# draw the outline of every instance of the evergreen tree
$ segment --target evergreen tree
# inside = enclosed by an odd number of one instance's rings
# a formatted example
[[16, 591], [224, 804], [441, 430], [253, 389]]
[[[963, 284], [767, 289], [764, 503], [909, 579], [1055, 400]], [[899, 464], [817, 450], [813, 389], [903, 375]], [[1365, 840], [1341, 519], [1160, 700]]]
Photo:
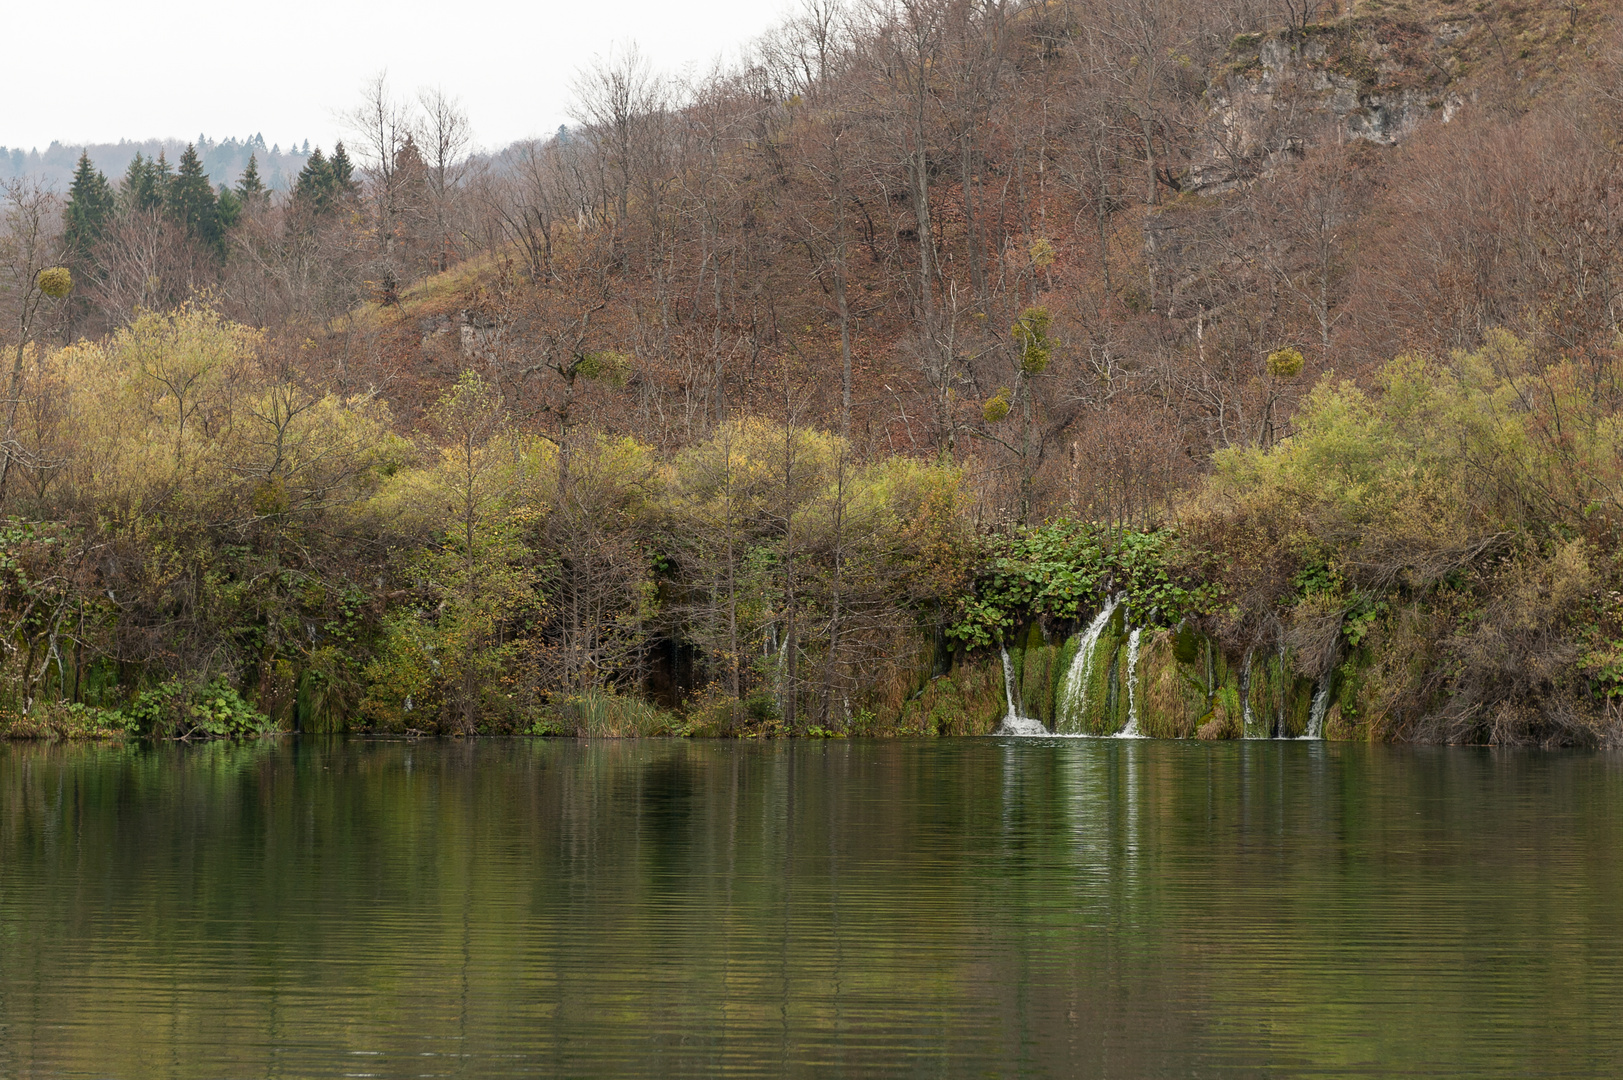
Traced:
[[217, 190], [217, 215], [222, 233], [228, 232], [239, 222], [244, 203], [228, 186], [221, 184]]
[[318, 146], [307, 160], [296, 180], [293, 190], [294, 198], [314, 213], [324, 213], [331, 208], [337, 193], [338, 184], [332, 167]]
[[359, 188], [359, 182], [354, 179], [354, 168], [341, 140], [335, 145], [335, 151], [330, 161], [330, 167], [334, 178], [337, 195], [344, 196], [355, 194]]
[[149, 161], [157, 189], [162, 197], [167, 198], [168, 189], [174, 178], [174, 174], [171, 166], [167, 161], [165, 151], [161, 150], [155, 162]]
[[193, 144], [188, 144], [182, 156], [178, 172], [167, 186], [166, 203], [171, 217], [199, 242], [223, 254], [223, 233], [216, 194], [204, 170]]
[[93, 167], [87, 152], [82, 152], [69, 192], [69, 198], [64, 210], [64, 243], [69, 253], [81, 257], [87, 254], [99, 238], [108, 219], [113, 212], [115, 203], [113, 192], [105, 176]]
[[121, 186], [120, 194], [125, 207], [132, 211], [145, 211], [163, 207], [164, 197], [157, 162], [144, 158], [138, 152], [131, 161]]
[[236, 189], [236, 196], [241, 203], [245, 205], [263, 196], [266, 190], [259, 173], [256, 154], [251, 153], [247, 165], [238, 182]]

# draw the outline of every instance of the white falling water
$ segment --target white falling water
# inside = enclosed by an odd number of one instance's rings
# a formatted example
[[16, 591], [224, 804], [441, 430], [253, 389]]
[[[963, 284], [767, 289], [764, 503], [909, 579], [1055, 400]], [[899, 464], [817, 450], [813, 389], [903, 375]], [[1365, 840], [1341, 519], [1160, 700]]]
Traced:
[[1278, 686], [1275, 725], [1275, 736], [1279, 738], [1287, 738], [1286, 707], [1287, 695], [1285, 690], [1286, 682], [1286, 653], [1282, 641], [1277, 654], [1278, 668], [1277, 678]]
[[1068, 730], [1079, 731], [1086, 716], [1085, 696], [1090, 679], [1098, 640], [1120, 601], [1120, 596], [1112, 596], [1101, 611], [1083, 632], [1056, 702], [1056, 730]]
[[1322, 739], [1324, 722], [1330, 702], [1332, 672], [1328, 671], [1321, 675], [1312, 702], [1308, 729], [1305, 737], [1311, 739]]
[[1139, 717], [1136, 699], [1136, 677], [1141, 630], [1136, 628], [1131, 631], [1129, 639], [1127, 663], [1127, 679], [1129, 710], [1128, 723], [1116, 737], [1123, 738], [1141, 738], [1139, 730]]
[[1040, 720], [1023, 716], [1020, 712], [1020, 701], [1011, 659], [1006, 647], [999, 645], [1004, 674], [1008, 706], [1008, 711], [999, 730], [1001, 734], [1026, 736], [1048, 734], [1047, 730]]
[[1249, 738], [1253, 720], [1250, 702], [1250, 685], [1252, 662], [1252, 653], [1248, 650], [1245, 657], [1239, 688], [1242, 707], [1242, 738]]

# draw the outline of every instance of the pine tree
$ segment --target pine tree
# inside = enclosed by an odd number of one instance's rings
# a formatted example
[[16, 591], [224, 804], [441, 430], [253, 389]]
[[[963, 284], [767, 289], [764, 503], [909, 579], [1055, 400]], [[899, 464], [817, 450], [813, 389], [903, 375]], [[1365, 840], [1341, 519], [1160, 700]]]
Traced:
[[239, 201], [245, 205], [250, 203], [260, 198], [265, 194], [266, 190], [259, 173], [256, 154], [251, 153], [247, 165], [238, 182], [236, 189], [236, 194]]
[[167, 208], [172, 218], [200, 243], [223, 254], [223, 233], [216, 194], [206, 174], [193, 144], [188, 144], [182, 156], [179, 171], [167, 186], [166, 197]]
[[68, 251], [78, 257], [86, 256], [99, 238], [107, 221], [113, 212], [115, 203], [113, 192], [105, 176], [93, 167], [87, 152], [82, 152], [69, 192], [69, 198], [64, 210], [64, 243]]

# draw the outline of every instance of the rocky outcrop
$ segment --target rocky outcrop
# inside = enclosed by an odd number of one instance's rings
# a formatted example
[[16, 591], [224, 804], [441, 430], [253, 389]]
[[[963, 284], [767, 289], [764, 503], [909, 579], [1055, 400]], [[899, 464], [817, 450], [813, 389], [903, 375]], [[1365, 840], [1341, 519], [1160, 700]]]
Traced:
[[455, 352], [463, 361], [484, 360], [489, 363], [496, 360], [502, 337], [501, 328], [494, 319], [474, 309], [460, 309], [453, 314], [443, 313], [419, 319], [417, 325], [420, 336], [420, 346], [425, 349], [435, 348], [437, 340], [456, 334]]
[[1208, 136], [1205, 149], [1188, 171], [1187, 189], [1214, 194], [1300, 158], [1313, 145], [1360, 140], [1389, 147], [1404, 141], [1428, 120], [1450, 121], [1467, 102], [1456, 84], [1465, 67], [1461, 56], [1478, 31], [1469, 18], [1448, 20], [1431, 25], [1382, 17], [1349, 19], [1338, 23], [1236, 38], [1207, 92]]

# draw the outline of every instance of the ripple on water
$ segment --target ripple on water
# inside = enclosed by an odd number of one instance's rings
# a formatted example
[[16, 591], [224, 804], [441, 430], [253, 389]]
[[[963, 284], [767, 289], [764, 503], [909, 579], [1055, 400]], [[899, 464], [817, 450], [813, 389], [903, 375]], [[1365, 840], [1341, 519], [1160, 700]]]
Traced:
[[1295, 742], [1214, 745], [1134, 740], [1004, 739], [797, 743], [500, 741], [438, 745], [353, 740], [185, 750], [0, 746], [0, 1076], [866, 1075], [1613, 1076], [1623, 1002], [1623, 862], [1618, 760], [1610, 756], [1401, 749]]

